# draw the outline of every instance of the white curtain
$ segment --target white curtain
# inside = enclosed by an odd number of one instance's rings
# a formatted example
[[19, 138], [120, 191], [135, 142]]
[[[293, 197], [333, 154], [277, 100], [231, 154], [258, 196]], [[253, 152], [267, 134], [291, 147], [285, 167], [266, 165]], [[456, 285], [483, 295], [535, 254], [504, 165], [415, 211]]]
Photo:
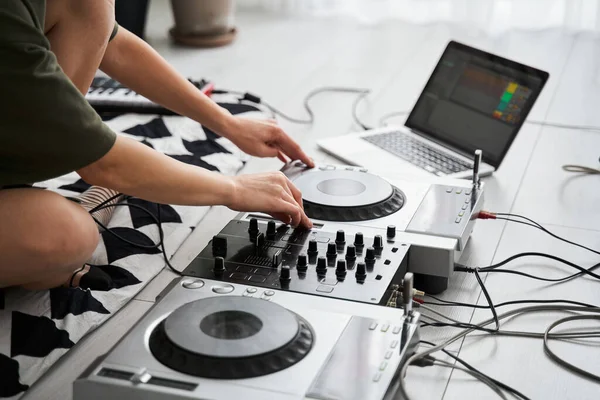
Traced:
[[471, 28], [480, 29], [492, 34], [514, 29], [537, 30], [556, 28], [571, 32], [589, 31], [596, 32], [600, 31], [600, 0], [237, 0], [239, 9], [266, 11], [276, 13], [308, 16], [351, 18], [365, 24], [375, 24], [391, 20], [399, 20], [411, 23], [423, 24], [441, 22], [456, 24], [467, 24]]

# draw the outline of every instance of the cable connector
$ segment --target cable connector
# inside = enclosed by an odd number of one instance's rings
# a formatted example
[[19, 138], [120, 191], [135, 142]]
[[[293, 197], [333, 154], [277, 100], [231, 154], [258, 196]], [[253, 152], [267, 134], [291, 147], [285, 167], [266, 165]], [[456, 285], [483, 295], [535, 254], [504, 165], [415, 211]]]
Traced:
[[497, 217], [496, 213], [491, 212], [483, 210], [479, 212], [477, 216], [478, 219], [496, 219]]
[[471, 273], [475, 273], [478, 269], [477, 267], [470, 267], [460, 264], [456, 263], [454, 267], [454, 271]]

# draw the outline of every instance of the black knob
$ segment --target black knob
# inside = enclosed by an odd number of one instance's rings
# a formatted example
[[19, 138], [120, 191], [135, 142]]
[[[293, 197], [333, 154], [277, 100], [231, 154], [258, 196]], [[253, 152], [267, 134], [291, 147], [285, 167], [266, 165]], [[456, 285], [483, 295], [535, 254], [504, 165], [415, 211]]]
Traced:
[[361, 232], [357, 232], [359, 233], [356, 233], [354, 243], [355, 246], [358, 247], [364, 246], [364, 237], [362, 233]]
[[288, 283], [291, 281], [290, 269], [289, 267], [282, 267], [280, 273], [280, 277], [279, 277], [281, 284]]
[[338, 230], [336, 234], [336, 241], [335, 239], [336, 244], [345, 244], [345, 232], [342, 230]]
[[396, 227], [393, 225], [388, 225], [387, 228], [387, 238], [389, 238], [390, 239], [395, 237], [396, 233]]
[[318, 253], [317, 241], [313, 239], [309, 241], [308, 249], [308, 253]]
[[276, 234], [276, 225], [275, 221], [269, 220], [271, 221], [268, 221], [266, 234], [268, 239], [274, 239], [274, 238]]
[[327, 254], [326, 252], [327, 257], [336, 257], [337, 255], [337, 248], [335, 243], [329, 243], [327, 249]]
[[259, 231], [258, 224], [258, 222], [256, 218], [251, 218], [249, 222], [249, 226], [248, 231], [252, 236], [256, 235]]
[[375, 259], [375, 252], [374, 248], [370, 247], [366, 249], [365, 262], [368, 263], [374, 263]]
[[383, 248], [383, 240], [381, 235], [377, 235], [374, 237], [373, 248], [378, 250]]
[[327, 271], [327, 261], [325, 257], [319, 257], [317, 261], [317, 263], [316, 270], [318, 274], [325, 274]]
[[346, 255], [346, 259], [349, 260], [355, 260], [356, 258], [356, 248], [353, 246], [349, 245], [348, 247], [347, 245]]
[[339, 278], [337, 279], [341, 279], [345, 278], [346, 274], [346, 261], [341, 259], [337, 261], [336, 272], [336, 276]]
[[366, 277], [366, 264], [361, 262], [357, 264], [357, 267], [355, 275], [357, 281], [364, 281], [364, 280]]
[[223, 274], [225, 270], [224, 259], [223, 257], [215, 257], [214, 261], [214, 265], [213, 270], [214, 274], [218, 276]]
[[212, 247], [213, 255], [216, 256], [225, 256], [227, 252], [227, 239], [225, 236], [217, 235], [213, 237], [212, 243]]
[[297, 263], [297, 270], [300, 271], [306, 271], [307, 269], [307, 257], [305, 254], [301, 254], [298, 256]]

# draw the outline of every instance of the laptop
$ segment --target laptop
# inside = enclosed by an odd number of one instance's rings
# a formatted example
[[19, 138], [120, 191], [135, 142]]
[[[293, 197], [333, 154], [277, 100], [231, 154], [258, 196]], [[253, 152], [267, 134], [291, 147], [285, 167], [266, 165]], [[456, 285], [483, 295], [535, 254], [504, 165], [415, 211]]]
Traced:
[[480, 170], [480, 176], [490, 175], [499, 167], [549, 77], [548, 73], [451, 40], [447, 46], [406, 121], [404, 126], [387, 127], [320, 140], [318, 144], [320, 148], [349, 164], [373, 169], [415, 174], [430, 174], [455, 178], [466, 178], [471, 176], [475, 149], [481, 149], [483, 154]]

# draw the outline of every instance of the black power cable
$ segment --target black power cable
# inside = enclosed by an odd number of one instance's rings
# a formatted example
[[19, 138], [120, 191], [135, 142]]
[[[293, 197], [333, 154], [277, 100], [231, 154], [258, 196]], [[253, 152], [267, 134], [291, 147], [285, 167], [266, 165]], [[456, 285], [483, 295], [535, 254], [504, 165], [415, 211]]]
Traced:
[[[174, 268], [170, 262], [165, 250], [164, 239], [164, 232], [160, 215], [160, 204], [157, 204], [158, 209], [157, 213], [158, 217], [154, 215], [151, 211], [139, 205], [126, 203], [109, 204], [105, 204], [112, 200], [110, 199], [90, 211], [90, 213], [113, 207], [129, 207], [141, 210], [150, 216], [150, 217], [157, 226], [159, 235], [159, 239], [158, 243], [148, 245], [134, 242], [122, 237], [101, 223], [92, 215], [92, 217], [97, 224], [114, 237], [128, 244], [139, 248], [148, 249], [160, 249], [166, 264], [173, 272], [180, 276], [183, 276], [182, 272]], [[116, 195], [113, 199], [117, 197]]]
[[475, 269], [474, 273], [477, 280], [487, 301], [492, 313], [496, 327], [495, 329], [497, 332], [500, 328], [500, 325], [496, 311], [495, 307], [492, 301], [488, 291], [480, 276], [478, 271], [476, 270]]
[[[453, 354], [445, 349], [441, 349], [444, 353], [461, 364], [468, 369], [477, 373], [485, 377], [494, 383], [501, 388], [517, 397], [521, 398], [523, 400], [530, 400], [530, 398], [513, 388], [493, 378], [477, 369], [466, 362], [459, 357]], [[435, 347], [435, 344], [427, 341], [422, 340], [419, 342]]]
[[[598, 306], [578, 301], [558, 299], [554, 300], [534, 300], [521, 300], [509, 301], [497, 304], [495, 304], [496, 309], [502, 307], [509, 305], [526, 304], [552, 304], [561, 303], [574, 305], [592, 308], [598, 308]], [[439, 302], [424, 302], [423, 304], [429, 305], [442, 306], [454, 306], [467, 307], [477, 309], [487, 309], [491, 307], [483, 305], [464, 303], [460, 302], [456, 302], [445, 300], [428, 294], [427, 296], [432, 298]]]

